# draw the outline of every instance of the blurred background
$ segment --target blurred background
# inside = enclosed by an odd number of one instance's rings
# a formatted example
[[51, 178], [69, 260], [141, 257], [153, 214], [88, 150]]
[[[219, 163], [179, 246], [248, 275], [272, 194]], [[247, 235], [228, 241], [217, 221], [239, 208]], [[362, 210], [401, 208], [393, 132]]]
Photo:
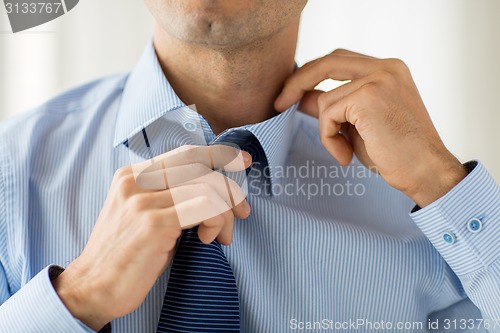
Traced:
[[[296, 60], [299, 65], [328, 53], [337, 48], [344, 48], [379, 57], [395, 57], [403, 59], [408, 65], [437, 128], [449, 149], [461, 160], [478, 159], [484, 162], [498, 182], [500, 178], [500, 104], [500, 0], [421, 0], [417, 1], [399, 0], [310, 0], [303, 14]], [[102, 0], [83, 0], [69, 13], [52, 22], [17, 34], [11, 34], [4, 5], [0, 7], [0, 121], [26, 111], [42, 103], [49, 98], [71, 87], [102, 76], [130, 70], [138, 59], [151, 35], [153, 22], [142, 1], [120, 1]], [[320, 86], [325, 89], [333, 88], [335, 83], [327, 82]]]

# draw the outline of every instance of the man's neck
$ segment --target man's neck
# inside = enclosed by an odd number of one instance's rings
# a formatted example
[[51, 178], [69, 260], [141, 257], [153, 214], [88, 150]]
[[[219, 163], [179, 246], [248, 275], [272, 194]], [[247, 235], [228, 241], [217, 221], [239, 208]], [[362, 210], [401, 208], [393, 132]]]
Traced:
[[163, 30], [157, 26], [155, 30], [154, 43], [156, 52], [165, 75], [181, 100], [188, 105], [195, 104], [199, 113], [207, 120], [216, 134], [228, 128], [259, 122], [263, 121], [277, 114], [273, 106], [275, 99], [280, 92], [286, 78], [293, 72], [295, 64], [294, 58], [297, 39], [298, 21], [265, 40], [260, 40], [247, 45], [236, 48], [216, 48], [209, 46], [185, 43], [169, 35]]

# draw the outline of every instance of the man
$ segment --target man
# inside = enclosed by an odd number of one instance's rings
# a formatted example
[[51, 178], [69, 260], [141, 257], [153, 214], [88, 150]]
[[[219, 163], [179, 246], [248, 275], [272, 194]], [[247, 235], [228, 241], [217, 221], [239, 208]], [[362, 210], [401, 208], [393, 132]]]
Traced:
[[[473, 329], [484, 330], [482, 318], [491, 331], [498, 330], [500, 271], [497, 244], [500, 216], [500, 188], [478, 161], [462, 165], [442, 144], [406, 67], [399, 59], [381, 60], [340, 49], [295, 71], [294, 57], [300, 13], [307, 1], [255, 1], [145, 0], [157, 23], [153, 41], [131, 74], [105, 78], [63, 94], [33, 112], [1, 126], [0, 171], [0, 332], [92, 332], [111, 328], [116, 332], [159, 332], [164, 318], [163, 303], [169, 301], [168, 287], [170, 268], [183, 229], [199, 223], [197, 234], [204, 244], [219, 240], [234, 274], [238, 292], [241, 332], [285, 332], [302, 329], [359, 331], [453, 329], [464, 319]], [[207, 143], [225, 139], [227, 134], [242, 130], [255, 136], [265, 155], [259, 155], [268, 171], [261, 174], [246, 198], [228, 177], [213, 183], [202, 177], [234, 160], [249, 168], [251, 157], [246, 153], [217, 153], [216, 146], [195, 147], [189, 129], [201, 127]], [[138, 183], [139, 176], [172, 168], [187, 181], [174, 184], [172, 177], [165, 177], [165, 188], [151, 189]], [[330, 92], [313, 91], [315, 85], [328, 78], [351, 81]], [[189, 105], [196, 104], [201, 124], [185, 122]], [[227, 181], [232, 195], [228, 200], [218, 189]], [[201, 215], [183, 224], [181, 216], [201, 211]], [[172, 319], [182, 332], [181, 319], [186, 308]], [[203, 215], [210, 207], [223, 207], [211, 214]], [[143, 171], [151, 163], [156, 169]], [[362, 164], [378, 172], [366, 171]]]

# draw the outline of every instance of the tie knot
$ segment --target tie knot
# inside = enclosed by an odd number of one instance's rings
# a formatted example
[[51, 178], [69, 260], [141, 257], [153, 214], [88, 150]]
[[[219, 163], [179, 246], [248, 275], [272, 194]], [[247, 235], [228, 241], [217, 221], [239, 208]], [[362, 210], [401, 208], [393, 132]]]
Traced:
[[265, 168], [268, 164], [267, 163], [267, 159], [264, 151], [259, 141], [252, 132], [245, 129], [237, 129], [235, 130], [231, 130], [218, 137], [212, 141], [212, 144], [223, 144], [236, 145], [240, 149], [245, 151], [249, 153], [252, 157], [253, 164], [252, 167], [258, 166], [261, 169]]
[[243, 145], [251, 143], [253, 140], [257, 140], [253, 133], [245, 129], [235, 129], [237, 130], [232, 130], [220, 136], [220, 139], [237, 142], [241, 142]]
[[[234, 130], [230, 130], [213, 140], [211, 144], [228, 144], [232, 146], [237, 145], [238, 148], [247, 152], [252, 156], [252, 165], [247, 171], [249, 192], [255, 193], [257, 188], [263, 188], [264, 193], [270, 194], [270, 177], [267, 158], [263, 148], [256, 136], [251, 132], [245, 129], [236, 129]], [[260, 190], [258, 193], [262, 193]]]
[[[263, 193], [270, 194], [270, 172], [268, 166], [268, 160], [261, 144], [255, 135], [249, 131], [244, 129], [238, 129], [234, 130], [231, 130], [225, 133], [214, 140], [213, 140], [212, 144], [227, 144], [232, 146], [236, 145], [238, 148], [247, 152], [252, 156], [252, 163], [251, 167], [247, 169], [248, 184], [249, 192], [252, 193]], [[263, 192], [259, 189], [259, 188], [263, 188]]]

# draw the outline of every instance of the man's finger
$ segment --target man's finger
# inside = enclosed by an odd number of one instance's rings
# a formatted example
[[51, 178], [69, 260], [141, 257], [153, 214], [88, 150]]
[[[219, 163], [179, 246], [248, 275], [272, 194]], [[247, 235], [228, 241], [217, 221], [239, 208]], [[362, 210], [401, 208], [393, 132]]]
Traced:
[[364, 140], [362, 139], [357, 130], [352, 124], [348, 123], [344, 123], [342, 128], [342, 132], [347, 134], [347, 136], [353, 148], [354, 153], [361, 162], [366, 166], [369, 166], [370, 171], [376, 171], [375, 164], [371, 158], [368, 154], [366, 149]]
[[[353, 144], [356, 144], [356, 149], [365, 148], [360, 146], [362, 139], [356, 131], [357, 137], [353, 137], [354, 142], [348, 141], [344, 135], [340, 133], [341, 128], [349, 128], [344, 124], [350, 124], [355, 126], [362, 112], [367, 109], [363, 105], [367, 101], [361, 90], [365, 85], [369, 84], [369, 77], [364, 80], [360, 80], [357, 82], [351, 82], [344, 92], [330, 97], [323, 95], [330, 99], [331, 105], [321, 108], [319, 114], [319, 129], [321, 141], [327, 150], [338, 160], [341, 165], [346, 165], [351, 161], [354, 150]], [[349, 94], [346, 94], [355, 88], [358, 88]], [[348, 133], [343, 133], [350, 137]]]
[[[218, 193], [211, 185], [204, 183], [198, 184], [188, 184], [163, 191], [150, 192], [138, 194], [130, 201], [131, 205], [143, 211], [156, 210], [163, 210], [171, 207], [175, 208], [177, 215], [177, 222], [182, 229], [189, 228], [220, 215], [226, 215], [230, 213], [232, 219], [236, 217], [243, 219], [247, 218], [250, 213], [250, 207], [247, 201], [244, 200], [231, 209], [227, 202], [220, 197]], [[175, 221], [164, 220], [166, 224], [170, 224]]]
[[357, 80], [355, 80], [347, 83], [323, 94], [318, 99], [318, 104], [320, 111], [328, 108], [332, 105], [338, 102], [349, 95], [355, 92], [366, 84], [372, 82], [374, 74]]
[[214, 145], [212, 146], [183, 146], [176, 149], [155, 157], [152, 159], [133, 165], [132, 168], [136, 176], [144, 172], [152, 172], [157, 170], [190, 164], [198, 163], [203, 164], [210, 168], [221, 169], [228, 171], [240, 171], [244, 170], [251, 165], [251, 157], [248, 153], [227, 145]]
[[161, 155], [155, 158], [154, 157], [155, 162], [163, 162], [166, 167], [172, 167], [195, 163], [200, 163], [215, 169], [223, 169], [226, 171], [242, 171], [251, 165], [251, 157], [248, 153], [227, 145], [213, 145], [209, 146], [187, 146], [181, 147], [171, 152], [180, 151], [174, 154], [169, 154], [164, 157]]
[[301, 100], [299, 111], [303, 112], [312, 116], [318, 118], [321, 111], [326, 109], [333, 104], [357, 90], [367, 83], [375, 79], [373, 74], [366, 77], [346, 83], [332, 90], [325, 92], [318, 90], [314, 90], [306, 92]]
[[[224, 245], [228, 245], [232, 242], [233, 236], [234, 220], [235, 214], [234, 216], [234, 211], [228, 211], [218, 216], [208, 220], [202, 222], [199, 227], [198, 232], [199, 237], [201, 241], [207, 244], [211, 242], [216, 238], [218, 242]], [[249, 212], [250, 212], [248, 203], [246, 201], [241, 203], [237, 209], [239, 211], [246, 211], [245, 217], [248, 217]]]
[[222, 240], [222, 244], [227, 245], [231, 243], [232, 237], [232, 227], [234, 223], [234, 215], [229, 211], [204, 221], [199, 225], [198, 232], [199, 239], [204, 243], [209, 244], [218, 237]]
[[319, 114], [319, 110], [318, 99], [324, 92], [320, 90], [313, 90], [305, 93], [301, 100], [298, 110], [313, 117], [318, 118]]
[[192, 164], [157, 170], [150, 172], [144, 172], [137, 176], [137, 185], [143, 189], [152, 190], [162, 190], [169, 189], [190, 184], [201, 184], [205, 183], [211, 185], [217, 192], [220, 197], [225, 200], [229, 207], [235, 209], [235, 214], [240, 218], [246, 218], [245, 213], [240, 211], [236, 208], [241, 202], [245, 200], [246, 195], [241, 186], [244, 184], [239, 184], [235, 181], [219, 172], [215, 171], [200, 163]]
[[143, 189], [150, 190], [164, 190], [170, 188], [176, 187], [183, 184], [211, 173], [215, 171], [201, 163], [194, 163], [181, 166], [160, 169], [149, 172], [142, 172], [136, 176], [136, 181], [138, 186]]
[[345, 137], [340, 133], [342, 122], [334, 120], [328, 112], [330, 108], [320, 113], [319, 122], [319, 133], [322, 144], [333, 157], [336, 158], [339, 163], [344, 166], [348, 164], [351, 160], [353, 155], [353, 150], [351, 145]]
[[234, 220], [234, 216], [230, 215], [229, 219], [226, 218], [226, 220], [219, 233], [216, 238], [219, 243], [223, 245], [227, 245], [231, 244], [233, 238]]
[[353, 149], [351, 145], [345, 137], [342, 134], [338, 133], [328, 137], [322, 138], [322, 142], [324, 146], [331, 155], [337, 160], [340, 165], [345, 166], [349, 164], [352, 159], [353, 155]]
[[[147, 192], [138, 194], [134, 196], [135, 204], [140, 206], [146, 210], [150, 209], [167, 208], [188, 200], [191, 198], [214, 194], [223, 199], [218, 190], [214, 188], [215, 192], [206, 191], [205, 187], [198, 185], [201, 183], [193, 183], [189, 184], [184, 184], [182, 190], [178, 187], [163, 191]], [[250, 206], [243, 196], [244, 199], [235, 204], [231, 211], [231, 215], [243, 219], [247, 218], [250, 213]], [[227, 198], [226, 203], [230, 208], [231, 200]], [[237, 188], [238, 187], [235, 182], [233, 187]], [[220, 212], [223, 214], [228, 210]], [[198, 209], [195, 206], [194, 209]]]
[[229, 207], [233, 209], [235, 215], [240, 218], [245, 218], [249, 215], [242, 210], [242, 206], [240, 205], [245, 199], [245, 194], [241, 188], [239, 184], [220, 173], [215, 171], [214, 171], [209, 174], [200, 177], [187, 182], [186, 184], [199, 184], [204, 183], [208, 184], [217, 192], [218, 196], [224, 200]]
[[294, 103], [301, 99], [306, 92], [312, 90], [321, 82], [327, 79], [332, 79], [340, 81], [355, 80], [369, 75], [374, 72], [383, 69], [383, 65], [382, 60], [355, 56], [338, 56], [333, 54], [326, 56], [308, 67], [300, 68], [287, 79], [281, 93], [278, 97], [275, 103], [275, 108], [279, 111], [284, 111]]
[[320, 122], [327, 119], [337, 124], [349, 123], [355, 126], [361, 114], [369, 110], [366, 97], [362, 90], [364, 87], [370, 85], [370, 83], [365, 83], [353, 92], [345, 96], [321, 111], [320, 116]]
[[359, 53], [350, 50], [344, 49], [336, 49], [330, 54], [334, 55], [345, 56], [349, 56], [365, 58], [374, 59], [379, 59], [374, 57]]
[[202, 184], [192, 184], [170, 189], [171, 192], [180, 227], [183, 229], [187, 229], [195, 226], [199, 224], [203, 221], [208, 220], [224, 213], [232, 209], [226, 204], [226, 203], [211, 186]]

